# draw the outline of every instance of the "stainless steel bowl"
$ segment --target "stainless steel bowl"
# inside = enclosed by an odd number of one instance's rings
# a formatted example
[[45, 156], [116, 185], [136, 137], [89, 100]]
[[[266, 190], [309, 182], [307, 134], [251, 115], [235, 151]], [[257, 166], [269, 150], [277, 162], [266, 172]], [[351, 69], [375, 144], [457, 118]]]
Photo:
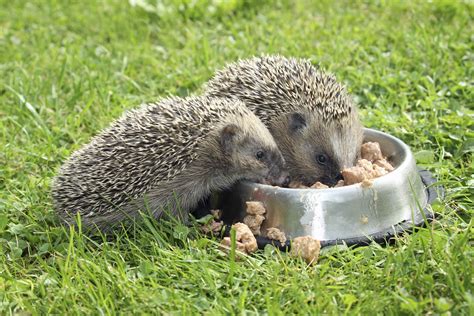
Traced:
[[211, 203], [215, 207], [220, 207], [224, 212], [224, 222], [229, 223], [241, 220], [245, 215], [245, 201], [262, 201], [267, 209], [266, 219], [262, 226], [262, 232], [271, 227], [276, 227], [285, 232], [288, 237], [293, 238], [299, 236], [309, 235], [324, 242], [347, 241], [365, 239], [376, 236], [394, 235], [402, 222], [406, 226], [415, 225], [427, 217], [425, 213], [430, 198], [424, 182], [418, 171], [415, 160], [408, 146], [398, 139], [385, 133], [370, 129], [365, 129], [364, 141], [375, 141], [379, 143], [383, 153], [396, 169], [381, 177], [374, 180], [372, 187], [364, 188], [359, 184], [336, 188], [322, 189], [295, 189], [283, 188], [248, 182], [239, 183]]

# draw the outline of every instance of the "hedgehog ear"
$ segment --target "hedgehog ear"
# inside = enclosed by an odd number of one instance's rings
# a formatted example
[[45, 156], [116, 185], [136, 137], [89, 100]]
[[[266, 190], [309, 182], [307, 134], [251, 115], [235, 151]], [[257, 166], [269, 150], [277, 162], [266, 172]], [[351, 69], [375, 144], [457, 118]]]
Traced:
[[306, 125], [306, 121], [302, 114], [295, 112], [293, 113], [291, 113], [289, 119], [289, 127], [291, 132], [295, 132], [305, 127]]
[[227, 124], [222, 130], [220, 134], [221, 137], [220, 142], [224, 152], [229, 153], [232, 149], [235, 142], [235, 138], [240, 130], [240, 129], [237, 125], [233, 124]]

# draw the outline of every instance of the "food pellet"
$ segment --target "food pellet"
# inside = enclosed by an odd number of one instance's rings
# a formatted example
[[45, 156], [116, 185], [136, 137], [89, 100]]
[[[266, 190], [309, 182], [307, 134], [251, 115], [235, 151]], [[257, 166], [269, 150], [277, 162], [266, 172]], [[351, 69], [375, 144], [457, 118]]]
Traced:
[[297, 257], [301, 257], [309, 264], [315, 264], [319, 256], [320, 248], [320, 242], [310, 236], [299, 237], [293, 238], [291, 242], [291, 246], [290, 255]]
[[285, 243], [287, 239], [284, 233], [277, 228], [276, 227], [272, 227], [267, 229], [267, 235], [266, 233], [267, 238], [274, 240], [278, 240], [281, 244], [284, 244]]
[[318, 181], [319, 182], [314, 183], [310, 188], [317, 189], [323, 189], [328, 188], [330, 187], [326, 185]]
[[383, 158], [379, 143], [375, 142], [367, 142], [361, 145], [361, 157], [372, 162], [383, 159]]
[[248, 215], [244, 217], [243, 222], [243, 223], [247, 225], [254, 235], [260, 235], [260, 228], [262, 224], [265, 219], [265, 217], [261, 215]]
[[[236, 249], [242, 252], [249, 254], [255, 252], [258, 248], [256, 239], [252, 233], [248, 226], [242, 223], [237, 223], [231, 226], [236, 232]], [[221, 245], [229, 249], [231, 246], [231, 237], [226, 237], [221, 241]]]
[[247, 214], [256, 215], [261, 215], [265, 214], [266, 211], [264, 206], [262, 202], [254, 201], [249, 201], [247, 202], [246, 203], [246, 210]]

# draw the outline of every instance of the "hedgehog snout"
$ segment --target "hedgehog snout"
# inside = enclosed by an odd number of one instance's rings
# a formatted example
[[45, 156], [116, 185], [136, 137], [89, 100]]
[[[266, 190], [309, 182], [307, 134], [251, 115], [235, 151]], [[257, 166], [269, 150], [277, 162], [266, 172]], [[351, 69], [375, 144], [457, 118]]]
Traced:
[[267, 177], [268, 180], [275, 185], [282, 186], [287, 186], [290, 182], [290, 178], [289, 173], [286, 167], [285, 166], [284, 161], [282, 157], [278, 157], [280, 158], [276, 159], [271, 163]]
[[332, 186], [336, 185], [338, 181], [343, 180], [343, 177], [341, 172], [336, 173], [338, 174], [333, 175], [333, 177], [331, 177], [329, 183], [330, 181], [330, 186]]
[[342, 174], [341, 172], [337, 172], [337, 173], [322, 177], [322, 178], [317, 181], [319, 181], [331, 187], [336, 185], [339, 180], [343, 180]]
[[291, 177], [290, 177], [288, 172], [285, 172], [277, 179], [276, 183], [277, 182], [276, 184], [282, 187], [288, 187], [291, 181]]
[[267, 180], [274, 185], [278, 186], [287, 187], [289, 184], [291, 180], [290, 176], [288, 171], [279, 169], [278, 171], [274, 170], [270, 170], [270, 171], [267, 177]]

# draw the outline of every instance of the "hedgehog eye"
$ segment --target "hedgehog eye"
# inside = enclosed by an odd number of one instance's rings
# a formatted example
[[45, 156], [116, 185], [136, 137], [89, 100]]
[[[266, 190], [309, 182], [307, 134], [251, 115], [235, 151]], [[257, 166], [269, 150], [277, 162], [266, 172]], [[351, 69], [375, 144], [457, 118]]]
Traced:
[[327, 155], [323, 154], [318, 154], [316, 157], [316, 161], [317, 159], [318, 164], [322, 165], [326, 165], [326, 164], [328, 161], [328, 159]]
[[262, 160], [265, 156], [265, 155], [264, 151], [261, 151], [261, 150], [257, 152], [255, 156], [257, 160]]

